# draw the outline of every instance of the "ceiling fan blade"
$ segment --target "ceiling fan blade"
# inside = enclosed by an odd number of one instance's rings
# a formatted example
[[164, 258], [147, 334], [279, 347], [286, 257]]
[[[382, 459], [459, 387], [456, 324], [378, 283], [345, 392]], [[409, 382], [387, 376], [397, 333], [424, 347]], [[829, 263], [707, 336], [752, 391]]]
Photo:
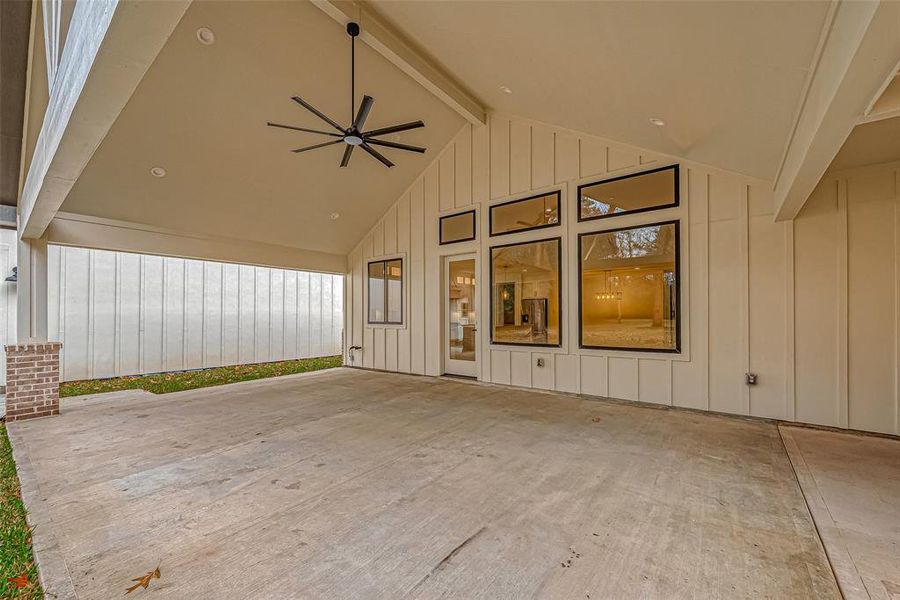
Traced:
[[344, 167], [348, 166], [349, 162], [354, 146], [348, 143], [346, 148], [341, 161], [340, 167]]
[[353, 123], [353, 128], [359, 131], [363, 126], [371, 109], [375, 99], [367, 95], [365, 95], [361, 103], [356, 117]]
[[368, 143], [364, 142], [360, 146], [362, 149], [378, 160], [387, 167], [389, 168], [394, 166], [394, 164], [381, 154], [369, 146]]
[[340, 134], [323, 131], [288, 125], [280, 124], [271, 122], [267, 122], [267, 126], [273, 127], [299, 131], [319, 134], [326, 135], [334, 137], [344, 137]]
[[392, 126], [367, 132], [363, 132], [363, 137], [367, 138], [382, 135], [399, 132], [423, 127], [426, 125], [420, 120], [404, 124]]
[[345, 143], [343, 139], [336, 140], [327, 142], [314, 145], [292, 150], [293, 153], [301, 153], [306, 151], [328, 146], [341, 143]]
[[298, 96], [293, 96], [292, 99], [299, 104], [342, 133], [346, 131], [337, 123]]
[[386, 141], [378, 140], [367, 138], [366, 143], [414, 152], [422, 153], [426, 153], [426, 148]]

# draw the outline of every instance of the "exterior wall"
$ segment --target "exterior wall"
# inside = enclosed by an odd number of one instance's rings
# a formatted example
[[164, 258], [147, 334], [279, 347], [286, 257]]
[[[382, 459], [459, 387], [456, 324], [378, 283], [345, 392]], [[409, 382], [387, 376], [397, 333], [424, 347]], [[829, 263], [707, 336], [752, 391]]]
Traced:
[[[842, 336], [847, 338], [845, 350], [864, 346], [873, 332], [857, 327], [852, 335], [838, 318], [841, 306], [875, 302], [862, 287], [852, 290], [861, 297], [840, 300], [834, 224], [815, 215], [816, 202], [795, 222], [774, 222], [770, 183], [519, 118], [493, 115], [486, 127], [466, 126], [350, 254], [346, 294], [347, 346], [363, 346], [346, 357], [347, 363], [370, 368], [430, 375], [442, 373], [442, 256], [477, 252], [480, 273], [479, 380], [729, 413], [898, 433], [895, 382], [879, 370], [877, 381], [865, 379], [872, 368], [861, 354], [850, 363], [843, 385], [834, 381]], [[676, 355], [579, 349], [577, 341], [577, 234], [674, 218], [681, 219], [681, 286], [682, 352]], [[490, 245], [557, 236], [563, 239], [563, 315], [561, 348], [526, 348], [491, 344], [487, 319]], [[577, 224], [575, 212], [578, 184], [678, 162], [681, 166], [681, 205], [677, 208]], [[487, 207], [495, 203], [552, 190], [562, 190], [562, 226], [492, 239], [487, 234]], [[372, 327], [366, 323], [366, 262], [378, 257], [404, 257], [404, 325]], [[478, 240], [440, 247], [437, 237], [439, 216], [474, 207], [478, 210]], [[862, 210], [852, 222], [848, 240], [860, 247], [847, 253], [850, 266], [877, 251], [869, 245], [894, 244], [893, 233], [876, 243], [852, 230], [895, 222], [893, 217], [883, 222]], [[744, 384], [745, 372], [758, 373], [758, 385]], [[841, 420], [835, 402], [857, 418]], [[892, 322], [885, 324], [894, 346], [897, 339]], [[893, 270], [879, 286], [895, 286]], [[831, 269], [810, 269], [817, 260]], [[897, 361], [893, 349], [884, 362]], [[806, 281], [814, 273], [821, 273], [816, 281]]]
[[[0, 345], [16, 345], [17, 301], [16, 297], [17, 284], [12, 282], [6, 282], [5, 278], [11, 275], [13, 267], [17, 265], [17, 235], [15, 230], [0, 229]], [[0, 386], [6, 386], [6, 360], [3, 356], [0, 360]]]
[[55, 246], [49, 246], [49, 339], [63, 342], [60, 360], [61, 380], [65, 381], [341, 354], [342, 332], [343, 276], [231, 264]]
[[826, 174], [795, 221], [797, 419], [807, 422], [887, 433], [900, 433], [898, 387], [900, 378], [900, 167], [898, 162]]

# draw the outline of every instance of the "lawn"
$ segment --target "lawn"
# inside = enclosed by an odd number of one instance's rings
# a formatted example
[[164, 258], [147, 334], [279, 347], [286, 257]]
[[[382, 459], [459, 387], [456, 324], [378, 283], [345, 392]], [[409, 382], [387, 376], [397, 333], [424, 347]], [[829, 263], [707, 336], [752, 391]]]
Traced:
[[73, 381], [60, 384], [60, 396], [64, 397], [134, 389], [141, 389], [157, 394], [161, 394], [206, 387], [313, 371], [342, 366], [342, 356], [331, 356], [276, 362], [233, 366], [181, 372], [91, 380]]
[[[40, 599], [44, 597], [38, 578], [37, 570], [34, 564], [31, 546], [31, 531], [26, 522], [26, 511], [20, 495], [19, 482], [5, 425], [0, 427], [0, 598]], [[17, 585], [11, 578], [19, 580]]]

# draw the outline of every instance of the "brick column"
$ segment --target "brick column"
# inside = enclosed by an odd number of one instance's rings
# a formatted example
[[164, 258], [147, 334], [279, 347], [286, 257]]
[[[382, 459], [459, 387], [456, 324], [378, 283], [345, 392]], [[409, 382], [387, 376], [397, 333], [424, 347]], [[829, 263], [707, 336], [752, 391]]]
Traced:
[[62, 344], [58, 342], [41, 342], [5, 346], [7, 366], [6, 409], [6, 421], [12, 421], [59, 414], [59, 354]]

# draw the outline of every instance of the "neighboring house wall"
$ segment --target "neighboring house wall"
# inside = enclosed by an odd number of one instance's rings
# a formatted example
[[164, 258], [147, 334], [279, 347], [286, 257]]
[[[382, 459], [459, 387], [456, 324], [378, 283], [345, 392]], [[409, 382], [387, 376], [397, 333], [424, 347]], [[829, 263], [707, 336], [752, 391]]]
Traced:
[[9, 344], [16, 344], [16, 297], [17, 283], [4, 281], [12, 273], [12, 269], [16, 266], [17, 240], [16, 231], [8, 229], [0, 229], [0, 386], [6, 386], [6, 359], [5, 352], [2, 347]]
[[77, 380], [341, 354], [342, 332], [343, 276], [67, 247], [49, 246], [49, 339], [62, 342], [61, 380]]
[[[347, 345], [363, 346], [345, 358], [350, 364], [383, 370], [438, 375], [443, 371], [442, 256], [477, 252], [480, 287], [479, 328], [480, 380], [496, 383], [550, 389], [705, 410], [900, 434], [898, 419], [898, 286], [896, 194], [878, 193], [877, 207], [861, 201], [843, 222], [834, 200], [814, 200], [795, 222], [774, 222], [770, 183], [521, 119], [493, 115], [486, 127], [466, 126], [350, 253], [346, 314]], [[575, 222], [577, 185], [676, 162], [681, 165], [681, 207], [653, 213], [654, 220], [681, 219], [682, 352], [677, 355], [579, 349], [577, 339], [577, 234], [638, 224], [650, 213], [584, 223]], [[506, 242], [562, 236], [563, 334], [562, 348], [528, 348], [489, 344], [489, 248]], [[562, 192], [562, 226], [493, 239], [487, 236], [487, 207], [492, 204], [555, 189]], [[374, 327], [366, 323], [366, 263], [376, 257], [404, 257], [404, 325]], [[445, 246], [438, 246], [438, 217], [472, 207], [478, 209], [478, 240]], [[758, 373], [758, 385], [745, 385], [745, 372]], [[861, 184], [860, 196], [868, 195], [869, 184]]]

